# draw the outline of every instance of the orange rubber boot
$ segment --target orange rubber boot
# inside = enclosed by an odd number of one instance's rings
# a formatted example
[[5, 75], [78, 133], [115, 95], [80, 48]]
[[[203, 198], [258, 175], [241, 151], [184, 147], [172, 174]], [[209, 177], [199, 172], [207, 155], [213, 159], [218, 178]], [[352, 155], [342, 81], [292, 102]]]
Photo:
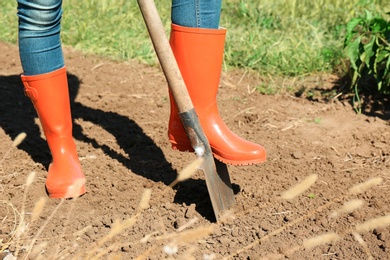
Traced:
[[52, 163], [50, 164], [46, 181], [46, 188], [48, 193], [51, 198], [63, 198], [78, 197], [86, 192], [85, 185], [85, 177], [82, 171], [76, 150], [75, 143], [72, 136], [72, 125], [66, 68], [64, 68], [45, 74], [30, 76], [20, 76], [24, 85], [26, 94], [31, 100], [37, 112], [52, 155]]
[[[216, 99], [220, 78], [223, 57], [226, 29], [212, 29], [192, 28], [184, 27], [172, 24], [170, 42], [174, 54], [200, 122], [204, 132], [210, 144], [214, 157], [225, 163], [233, 165], [246, 165], [265, 162], [266, 158], [266, 153], [264, 148], [257, 144], [244, 140], [232, 132], [222, 120], [218, 111]], [[177, 107], [170, 92], [170, 97], [171, 111], [168, 130], [168, 136], [173, 149], [184, 151], [193, 151], [179, 117]]]

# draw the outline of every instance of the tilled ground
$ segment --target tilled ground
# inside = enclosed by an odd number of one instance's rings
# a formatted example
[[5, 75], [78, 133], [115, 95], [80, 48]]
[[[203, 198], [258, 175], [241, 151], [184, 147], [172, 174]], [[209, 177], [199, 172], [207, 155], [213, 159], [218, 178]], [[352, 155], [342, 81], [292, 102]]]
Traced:
[[[117, 256], [122, 259], [190, 259], [190, 254], [196, 259], [337, 259], [387, 259], [390, 251], [390, 229], [384, 225], [389, 218], [380, 220], [368, 231], [356, 232], [360, 224], [371, 219], [389, 216], [390, 144], [389, 111], [357, 115], [348, 102], [317, 102], [288, 95], [264, 96], [253, 90], [262, 80], [250, 74], [238, 71], [223, 74], [218, 99], [221, 116], [232, 130], [241, 136], [266, 146], [268, 158], [267, 163], [251, 166], [235, 167], [229, 166], [236, 202], [232, 214], [223, 223], [215, 224], [212, 210], [203, 175], [200, 171], [190, 179], [172, 188], [168, 186], [175, 178], [177, 173], [197, 157], [193, 154], [173, 151], [168, 143], [166, 130], [169, 113], [169, 104], [166, 84], [161, 69], [133, 62], [116, 62], [79, 53], [70, 49], [65, 51], [74, 121], [74, 134], [82, 166], [87, 178], [87, 194], [76, 200], [47, 200], [39, 219], [31, 222], [31, 214], [40, 197], [47, 198], [44, 186], [46, 170], [51, 158], [31, 102], [24, 96], [19, 76], [22, 71], [16, 46], [0, 43], [0, 88], [1, 92], [0, 113], [1, 168], [0, 183], [0, 240], [9, 254], [24, 255], [33, 241], [30, 258], [55, 259], [86, 258], [100, 254], [102, 259], [110, 259]], [[311, 188], [292, 200], [285, 200], [280, 196], [283, 192], [314, 173], [319, 177]], [[304, 247], [303, 243], [306, 239], [333, 232], [338, 234], [340, 239], [311, 248]], [[373, 178], [381, 178], [382, 182], [357, 195], [349, 193], [349, 188]], [[340, 211], [343, 204], [357, 198], [364, 204], [349, 214]], [[139, 211], [138, 206], [145, 188], [153, 190], [147, 210]], [[335, 78], [322, 76], [311, 82], [311, 87], [331, 87]], [[13, 139], [21, 132], [27, 133], [27, 139], [15, 149], [11, 147]], [[16, 232], [24, 208], [26, 213], [23, 232]], [[26, 177], [33, 171], [37, 175], [30, 187], [25, 187]], [[121, 231], [108, 241], [106, 235]]]

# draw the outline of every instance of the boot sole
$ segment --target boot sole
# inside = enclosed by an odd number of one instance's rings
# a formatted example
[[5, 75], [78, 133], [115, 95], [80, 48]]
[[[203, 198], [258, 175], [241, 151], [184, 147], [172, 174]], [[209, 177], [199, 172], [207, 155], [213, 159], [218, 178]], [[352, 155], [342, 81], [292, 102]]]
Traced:
[[86, 188], [84, 185], [77, 194], [74, 194], [77, 196], [66, 196], [69, 194], [66, 192], [49, 192], [48, 188], [46, 186], [46, 190], [50, 198], [58, 199], [58, 198], [60, 199], [65, 198], [63, 199], [75, 198], [79, 197], [85, 194], [86, 192]]
[[[253, 160], [247, 160], [243, 161], [231, 160], [224, 158], [217, 154], [213, 151], [212, 147], [211, 147], [214, 158], [225, 164], [236, 166], [241, 166], [258, 164], [263, 163], [266, 161], [266, 157], [261, 158]], [[173, 150], [177, 150], [181, 152], [194, 152], [194, 150], [190, 145], [186, 145], [178, 144], [174, 141], [170, 140], [171, 145]]]

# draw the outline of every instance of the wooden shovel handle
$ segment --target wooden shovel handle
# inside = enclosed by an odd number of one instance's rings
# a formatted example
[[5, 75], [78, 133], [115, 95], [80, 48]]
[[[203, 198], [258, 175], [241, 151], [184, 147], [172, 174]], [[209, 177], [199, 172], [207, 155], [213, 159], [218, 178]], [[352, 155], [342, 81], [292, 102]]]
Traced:
[[170, 89], [176, 102], [179, 113], [187, 112], [193, 108], [193, 105], [176, 61], [167, 37], [160, 17], [154, 2], [153, 0], [137, 0], [142, 14], [156, 53], [161, 65]]

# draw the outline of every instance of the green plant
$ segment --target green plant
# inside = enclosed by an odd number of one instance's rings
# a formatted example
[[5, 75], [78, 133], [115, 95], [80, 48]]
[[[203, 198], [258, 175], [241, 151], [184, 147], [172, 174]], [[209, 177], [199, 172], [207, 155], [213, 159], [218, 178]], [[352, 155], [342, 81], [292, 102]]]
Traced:
[[[344, 58], [342, 51], [346, 22], [358, 15], [365, 9], [382, 11], [389, 7], [381, 0], [366, 0], [352, 1], [328, 0], [312, 1], [308, 0], [294, 1], [277, 0], [271, 1], [243, 0], [227, 0], [222, 2], [221, 26], [226, 27], [228, 31], [224, 59], [224, 69], [239, 68], [250, 69], [258, 72], [263, 75], [291, 77], [317, 73], [329, 73], [337, 69]], [[83, 1], [69, 0], [63, 2], [63, 16], [61, 34], [63, 44], [85, 52], [121, 60], [135, 59], [150, 65], [155, 65], [157, 60], [141, 15], [137, 5], [130, 1], [87, 0]], [[17, 2], [13, 0], [1, 0], [0, 5], [0, 40], [17, 44], [17, 17], [16, 12]], [[170, 0], [155, 1], [167, 33], [169, 33], [171, 4]]]
[[321, 122], [321, 118], [316, 117], [315, 119], [314, 117], [314, 123], [316, 124], [320, 124]]
[[369, 11], [366, 11], [364, 17], [354, 18], [348, 22], [344, 46], [346, 49], [348, 57], [350, 61], [353, 72], [351, 87], [354, 91], [356, 101], [359, 103], [357, 109], [360, 114], [361, 104], [359, 94], [363, 87], [359, 82], [364, 79], [366, 80], [372, 77], [375, 79], [379, 93], [384, 94], [390, 94], [390, 19], [388, 22], [382, 17], [373, 14]]
[[259, 93], [266, 95], [273, 95], [277, 93], [279, 89], [278, 88], [278, 87], [267, 84], [261, 84], [257, 86], [256, 89]]

